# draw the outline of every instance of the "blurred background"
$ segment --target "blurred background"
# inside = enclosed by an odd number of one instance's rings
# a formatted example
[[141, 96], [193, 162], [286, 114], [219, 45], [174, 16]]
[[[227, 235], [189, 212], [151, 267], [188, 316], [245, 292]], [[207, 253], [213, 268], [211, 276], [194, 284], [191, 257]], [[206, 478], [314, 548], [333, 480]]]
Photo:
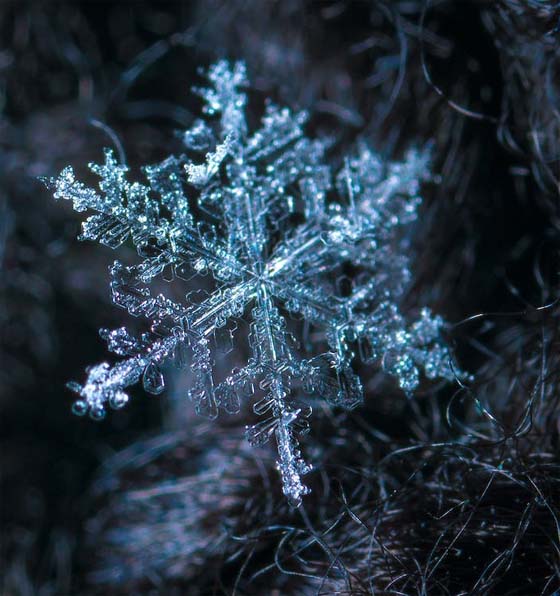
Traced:
[[[558, 103], [558, 3], [532, 0], [461, 1], [294, 0], [88, 1], [3, 0], [0, 4], [0, 513], [1, 524], [0, 593], [8, 595], [130, 594], [551, 594], [559, 587], [558, 352]], [[211, 423], [195, 417], [185, 395], [185, 378], [173, 372], [166, 394], [155, 399], [137, 390], [129, 406], [98, 424], [73, 416], [66, 381], [82, 379], [85, 366], [108, 358], [97, 329], [135, 324], [110, 302], [108, 269], [117, 255], [107, 248], [78, 242], [79, 218], [68, 206], [55, 202], [38, 178], [55, 175], [68, 164], [87, 180], [87, 163], [102, 159], [102, 148], [122, 145], [132, 170], [178, 151], [178, 132], [192, 124], [201, 106], [188, 90], [201, 81], [198, 71], [220, 58], [245, 60], [253, 86], [249, 107], [257, 116], [265, 98], [310, 112], [310, 132], [334, 137], [334, 163], [356, 142], [366, 142], [387, 159], [399, 158], [408, 147], [433, 143], [435, 180], [424, 188], [420, 221], [413, 227], [412, 283], [402, 308], [411, 312], [425, 304], [451, 322], [446, 334], [461, 367], [475, 375], [467, 387], [425, 383], [412, 401], [376, 370], [361, 370], [367, 393], [364, 406], [350, 413], [318, 409], [304, 447], [317, 467], [309, 477], [313, 491], [300, 511], [290, 511], [280, 491], [272, 450], [248, 448], [243, 438], [243, 416]], [[132, 248], [123, 248], [118, 258], [134, 260]]]

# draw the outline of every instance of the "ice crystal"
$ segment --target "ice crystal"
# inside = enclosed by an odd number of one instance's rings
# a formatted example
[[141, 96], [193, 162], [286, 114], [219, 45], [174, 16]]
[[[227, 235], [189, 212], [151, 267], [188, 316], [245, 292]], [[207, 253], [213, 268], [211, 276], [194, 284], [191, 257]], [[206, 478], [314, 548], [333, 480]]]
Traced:
[[[128, 168], [106, 150], [104, 164], [89, 167], [100, 179], [99, 192], [77, 181], [70, 166], [49, 182], [56, 198], [72, 200], [75, 211], [94, 211], [83, 224], [81, 239], [94, 240], [115, 249], [130, 238], [142, 259], [137, 266], [125, 266], [117, 261], [111, 268], [111, 287], [114, 303], [151, 322], [150, 332], [136, 338], [123, 329], [100, 331], [110, 350], [125, 358], [112, 365], [102, 363], [90, 368], [85, 384], [70, 383], [79, 396], [73, 411], [102, 419], [107, 404], [117, 409], [128, 403], [125, 388], [141, 380], [146, 391], [159, 395], [165, 386], [161, 366], [172, 360], [182, 365], [189, 363], [193, 381], [189, 393], [197, 412], [213, 419], [221, 408], [231, 413], [239, 411], [241, 400], [253, 399], [253, 410], [262, 420], [245, 430], [250, 443], [259, 444], [275, 436], [284, 493], [296, 507], [307, 490], [300, 478], [311, 469], [302, 458], [296, 437], [306, 430], [311, 408], [300, 396], [305, 392], [339, 406], [352, 408], [362, 400], [362, 385], [352, 366], [356, 349], [364, 362], [380, 363], [408, 394], [417, 387], [421, 370], [430, 378], [453, 378], [446, 349], [440, 339], [441, 319], [425, 308], [416, 322], [407, 321], [399, 311], [398, 303], [410, 276], [406, 244], [399, 229], [417, 217], [420, 182], [430, 174], [426, 151], [410, 151], [401, 163], [385, 163], [364, 145], [344, 161], [336, 176], [323, 160], [329, 141], [308, 139], [303, 131], [307, 116], [268, 103], [259, 129], [251, 134], [245, 115], [247, 78], [243, 64], [232, 66], [221, 60], [208, 71], [209, 88], [195, 90], [203, 98], [206, 120], [199, 120], [182, 136], [186, 152], [143, 169], [147, 184], [126, 181]], [[250, 358], [218, 381], [213, 354], [218, 331], [237, 318], [248, 319]], [[211, 273], [214, 291], [200, 300], [190, 294], [184, 304], [150, 292], [149, 285], [158, 275], [169, 281], [179, 278], [190, 280]], [[302, 321], [305, 349], [299, 348], [289, 328], [295, 318]]]

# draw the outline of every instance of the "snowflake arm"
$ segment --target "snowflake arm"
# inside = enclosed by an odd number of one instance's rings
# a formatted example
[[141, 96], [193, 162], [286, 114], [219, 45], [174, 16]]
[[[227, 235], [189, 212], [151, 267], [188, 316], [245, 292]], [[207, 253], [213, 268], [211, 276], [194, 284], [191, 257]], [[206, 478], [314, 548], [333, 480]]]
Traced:
[[[142, 278], [147, 282], [167, 266], [177, 267], [180, 275], [182, 265], [187, 264], [199, 270], [210, 267], [215, 274], [223, 278], [234, 276], [240, 272], [241, 265], [233, 258], [224, 244], [217, 239], [210, 225], [204, 230], [194, 225], [187, 198], [183, 192], [184, 180], [184, 169], [180, 168], [181, 160], [172, 156], [160, 164], [143, 168], [151, 186], [126, 182], [125, 175], [128, 168], [117, 163], [111, 150], [106, 150], [104, 165], [90, 164], [90, 170], [101, 178], [99, 185], [102, 195], [76, 180], [72, 167], [65, 168], [58, 177], [46, 180], [47, 185], [54, 191], [54, 198], [71, 200], [77, 212], [95, 211], [82, 225], [81, 240], [93, 240], [112, 248], [118, 248], [130, 237], [142, 256], [151, 253], [142, 264], [143, 269]], [[169, 210], [170, 217], [161, 216], [162, 206]], [[150, 197], [151, 191], [159, 196], [159, 201]]]
[[144, 335], [141, 340], [136, 340], [123, 329], [110, 332], [104, 329], [101, 336], [108, 341], [110, 350], [121, 356], [131, 356], [111, 367], [107, 362], [90, 368], [85, 384], [70, 383], [70, 387], [82, 397], [75, 405], [76, 413], [84, 414], [89, 412], [94, 419], [103, 418], [105, 404], [118, 409], [128, 402], [125, 388], [143, 379], [144, 389], [153, 394], [160, 394], [165, 387], [160, 367], [170, 359], [185, 361], [181, 354], [189, 347], [192, 354], [191, 368], [195, 379], [195, 386], [189, 394], [199, 412], [211, 417], [217, 416], [217, 404], [212, 391], [213, 382], [208, 377], [212, 364], [208, 347], [209, 337], [226, 324], [229, 318], [242, 315], [245, 304], [256, 296], [257, 285], [252, 281], [244, 282], [232, 287], [218, 290], [201, 303], [185, 307], [161, 295], [153, 297], [147, 287], [140, 283], [136, 267], [125, 267], [117, 261], [111, 269], [113, 302], [135, 316], [143, 316], [152, 322], [153, 333]]

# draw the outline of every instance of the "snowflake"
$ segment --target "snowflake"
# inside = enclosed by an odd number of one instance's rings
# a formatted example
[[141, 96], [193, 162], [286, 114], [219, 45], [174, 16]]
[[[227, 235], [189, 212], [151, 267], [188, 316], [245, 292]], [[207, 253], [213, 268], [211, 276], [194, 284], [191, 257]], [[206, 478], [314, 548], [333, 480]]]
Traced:
[[[244, 65], [219, 62], [208, 71], [209, 88], [194, 90], [203, 98], [206, 120], [198, 120], [182, 137], [186, 155], [171, 156], [158, 164], [143, 168], [148, 185], [126, 181], [127, 168], [106, 149], [104, 165], [89, 164], [99, 178], [100, 193], [77, 181], [70, 166], [48, 183], [56, 197], [71, 200], [76, 211], [94, 211], [83, 224], [81, 239], [94, 240], [115, 249], [130, 238], [143, 259], [137, 266], [125, 266], [117, 261], [111, 268], [111, 290], [115, 304], [151, 321], [150, 332], [134, 338], [126, 329], [100, 330], [111, 351], [125, 358], [112, 365], [105, 362], [89, 368], [86, 383], [69, 385], [80, 396], [73, 407], [75, 413], [102, 419], [107, 404], [118, 409], [129, 401], [125, 389], [142, 379], [145, 390], [158, 395], [165, 388], [161, 366], [169, 360], [184, 366], [189, 353], [193, 381], [189, 393], [197, 412], [214, 419], [221, 407], [231, 414], [240, 410], [241, 400], [253, 398], [253, 410], [263, 420], [245, 430], [251, 444], [260, 444], [275, 436], [284, 493], [295, 507], [308, 490], [300, 478], [311, 469], [303, 460], [297, 439], [306, 429], [311, 407], [297, 396], [305, 392], [350, 409], [362, 400], [362, 384], [351, 366], [357, 349], [363, 361], [380, 363], [408, 394], [417, 387], [421, 369], [428, 378], [455, 378], [446, 349], [439, 338], [443, 321], [423, 308], [417, 321], [408, 323], [399, 312], [398, 302], [410, 278], [406, 242], [398, 230], [417, 217], [419, 184], [430, 175], [427, 151], [410, 151], [402, 163], [385, 163], [364, 145], [345, 161], [336, 176], [323, 161], [329, 140], [311, 140], [303, 134], [307, 116], [268, 103], [259, 129], [250, 135], [245, 113], [247, 80]], [[220, 329], [240, 318], [250, 321], [248, 339], [250, 358], [218, 382], [213, 352]], [[190, 294], [184, 304], [150, 292], [149, 285], [158, 275], [167, 281], [208, 277], [214, 290], [202, 299]], [[299, 349], [289, 325], [300, 330], [306, 348]]]

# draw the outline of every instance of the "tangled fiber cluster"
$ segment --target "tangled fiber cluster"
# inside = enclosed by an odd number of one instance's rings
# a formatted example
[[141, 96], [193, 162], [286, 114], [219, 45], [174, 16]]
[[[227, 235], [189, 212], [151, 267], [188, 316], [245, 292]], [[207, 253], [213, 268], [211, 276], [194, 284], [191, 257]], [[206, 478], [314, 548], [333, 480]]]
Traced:
[[[13, 1], [0, 4], [0, 174], [0, 314], [1, 498], [0, 592], [8, 594], [552, 594], [560, 588], [559, 384], [560, 380], [558, 252], [560, 245], [558, 210], [558, 8], [555, 3], [529, 0], [402, 1], [198, 0], [189, 3], [123, 2], [110, 3]], [[316, 466], [305, 477], [311, 492], [296, 511], [285, 500], [276, 470], [273, 448], [250, 448], [238, 430], [251, 419], [247, 410], [209, 424], [183, 407], [189, 369], [170, 375], [167, 401], [139, 397], [99, 425], [72, 417], [65, 381], [79, 377], [84, 363], [104, 359], [104, 345], [93, 339], [99, 326], [120, 327], [126, 320], [111, 307], [106, 282], [112, 254], [73, 242], [79, 221], [51, 200], [38, 179], [95, 160], [109, 144], [133, 169], [181, 151], [179, 130], [191, 127], [201, 108], [185, 91], [200, 81], [197, 68], [224, 58], [246, 62], [254, 87], [246, 108], [250, 122], [259, 122], [265, 97], [309, 114], [309, 134], [329, 138], [333, 161], [362, 138], [388, 161], [401, 160], [406, 148], [431, 143], [434, 178], [425, 184], [417, 220], [408, 232], [412, 278], [400, 305], [405, 313], [426, 304], [451, 323], [446, 334], [461, 367], [472, 374], [472, 381], [422, 383], [410, 400], [386, 376], [360, 364], [357, 371], [364, 382], [364, 405], [350, 412], [316, 405], [305, 451]], [[119, 258], [132, 263], [134, 250], [124, 245]]]

